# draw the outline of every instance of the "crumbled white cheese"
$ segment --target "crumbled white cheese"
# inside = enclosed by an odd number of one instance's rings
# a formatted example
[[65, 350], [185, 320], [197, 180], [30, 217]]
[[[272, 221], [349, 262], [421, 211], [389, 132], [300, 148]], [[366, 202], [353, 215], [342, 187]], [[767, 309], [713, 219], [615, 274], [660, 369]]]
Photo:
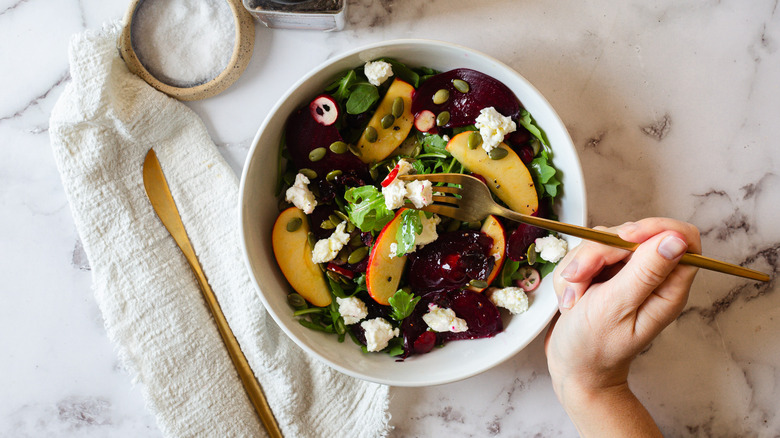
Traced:
[[399, 170], [398, 169], [397, 177], [400, 176], [410, 174], [414, 169], [411, 163], [405, 160], [405, 159], [401, 159], [397, 162], [396, 166], [397, 166]]
[[294, 184], [286, 192], [286, 201], [292, 203], [306, 214], [311, 214], [316, 206], [317, 203], [313, 193], [307, 187], [310, 181], [305, 175], [298, 173], [296, 176]]
[[389, 63], [382, 61], [376, 61], [374, 62], [367, 62], [364, 67], [364, 73], [371, 84], [375, 86], [379, 86], [393, 75], [392, 67]]
[[442, 135], [442, 139], [446, 142], [448, 142], [450, 139], [451, 138], [447, 135]]
[[368, 315], [367, 308], [363, 301], [356, 297], [341, 298], [337, 297], [336, 299], [338, 306], [338, 310], [344, 320], [344, 324], [351, 325], [357, 323]]
[[397, 209], [403, 206], [406, 190], [404, 181], [397, 178], [385, 187], [382, 187], [382, 193], [384, 197], [386, 207], [391, 210]]
[[528, 309], [529, 305], [528, 297], [522, 289], [518, 287], [507, 287], [502, 289], [496, 288], [490, 288], [487, 292], [490, 301], [495, 305], [509, 310], [512, 315], [525, 312]]
[[441, 218], [434, 213], [429, 219], [423, 213], [421, 215], [422, 232], [415, 237], [415, 241], [416, 249], [422, 248], [425, 245], [434, 241], [439, 237], [435, 227], [441, 222]]
[[389, 256], [391, 259], [396, 257], [398, 256], [397, 253], [398, 247], [397, 243], [394, 242], [390, 244], [390, 251]]
[[405, 197], [413, 202], [414, 207], [418, 209], [431, 204], [433, 202], [432, 195], [432, 183], [428, 180], [416, 180], [406, 183], [405, 187], [406, 191]]
[[339, 251], [347, 244], [350, 238], [350, 234], [345, 232], [346, 221], [339, 224], [329, 238], [319, 240], [315, 245], [312, 252], [312, 261], [315, 263], [323, 263], [331, 261], [337, 256]]
[[391, 324], [381, 317], [361, 322], [361, 326], [364, 330], [367, 350], [370, 352], [380, 351], [387, 347], [390, 340], [395, 337], [400, 335], [400, 332], [398, 328], [393, 328]]
[[556, 263], [566, 255], [568, 249], [568, 245], [566, 241], [550, 235], [544, 237], [535, 239], [535, 251], [539, 253], [542, 259], [552, 263]]
[[510, 117], [506, 117], [502, 115], [493, 107], [482, 108], [480, 115], [476, 118], [475, 125], [483, 138], [482, 146], [485, 151], [488, 152], [497, 147], [503, 140], [505, 135], [515, 131], [517, 128], [515, 123]]
[[457, 333], [467, 331], [468, 327], [467, 323], [464, 319], [458, 318], [453, 310], [448, 308], [441, 308], [432, 303], [429, 306], [429, 311], [423, 317], [423, 319], [428, 326], [434, 331], [439, 332], [450, 332]]

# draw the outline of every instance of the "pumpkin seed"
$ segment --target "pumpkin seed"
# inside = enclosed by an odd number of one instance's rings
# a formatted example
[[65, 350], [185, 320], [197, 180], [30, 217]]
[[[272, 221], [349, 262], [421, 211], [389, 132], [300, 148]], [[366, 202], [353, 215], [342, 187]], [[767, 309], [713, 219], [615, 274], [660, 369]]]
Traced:
[[470, 87], [469, 83], [460, 79], [453, 79], [452, 82], [453, 85], [456, 90], [464, 94], [469, 92], [470, 88]]
[[444, 104], [449, 98], [450, 92], [446, 89], [440, 89], [433, 95], [432, 100], [434, 104], [439, 105]]
[[347, 224], [347, 232], [351, 233], [352, 232], [355, 230], [355, 225], [351, 222], [348, 221]]
[[363, 154], [362, 153], [355, 145], [349, 144], [348, 147], [349, 151], [354, 155], [358, 157], [359, 157]]
[[348, 217], [346, 214], [339, 210], [335, 210], [334, 213], [337, 216], [342, 220], [344, 221], [348, 221]]
[[388, 114], [383, 117], [380, 121], [380, 125], [381, 125], [383, 129], [387, 129], [391, 127], [395, 121], [395, 117], [391, 114]]
[[469, 134], [468, 141], [468, 148], [472, 150], [476, 149], [478, 147], [482, 144], [483, 140], [481, 134], [477, 131], [473, 131]]
[[321, 223], [320, 228], [325, 229], [333, 229], [337, 226], [331, 221], [329, 220], [325, 220]]
[[358, 233], [351, 237], [351, 238], [348, 244], [351, 247], [358, 247], [363, 245], [361, 237], [362, 236]]
[[527, 251], [526, 255], [529, 265], [533, 265], [536, 261], [536, 258], [537, 254], [535, 248], [535, 243], [531, 243], [528, 248]]
[[375, 168], [371, 168], [369, 171], [370, 176], [373, 180], [377, 180], [379, 175], [378, 174], [378, 170]]
[[306, 168], [299, 169], [299, 173], [303, 174], [305, 176], [310, 180], [316, 179], [318, 175], [317, 174], [314, 170]]
[[467, 223], [468, 228], [473, 230], [477, 230], [481, 228], [481, 223], [478, 221], [473, 221]]
[[329, 220], [335, 225], [337, 225], [341, 223], [342, 221], [339, 217], [334, 214], [330, 214], [332, 215], [329, 215]]
[[311, 232], [309, 232], [307, 237], [308, 243], [311, 249], [313, 249], [316, 244], [317, 240], [313, 233]]
[[404, 102], [402, 98], [400, 97], [396, 97], [393, 101], [391, 109], [391, 114], [396, 118], [398, 118], [402, 116], [404, 111]]
[[376, 142], [378, 138], [378, 134], [375, 128], [371, 126], [367, 126], [364, 132], [365, 139], [369, 142], [372, 143]]
[[319, 147], [309, 152], [309, 157], [310, 161], [315, 162], [320, 160], [324, 158], [327, 151], [324, 147]]
[[302, 223], [302, 219], [300, 217], [296, 217], [289, 220], [286, 226], [286, 228], [288, 232], [292, 232], [296, 231], [301, 227]]
[[487, 153], [489, 157], [494, 160], [499, 160], [507, 156], [508, 155], [508, 151], [507, 150], [503, 148], [498, 147], [493, 149]]
[[300, 295], [296, 293], [292, 293], [287, 296], [288, 304], [297, 309], [304, 308], [307, 306], [305, 299]]
[[448, 111], [444, 111], [440, 113], [439, 113], [437, 117], [436, 118], [436, 125], [439, 126], [443, 126], [447, 124], [449, 122], [450, 118], [450, 114]]
[[469, 285], [475, 288], [482, 289], [486, 288], [488, 285], [487, 281], [482, 280], [474, 279], [469, 282]]
[[341, 154], [345, 153], [348, 149], [348, 145], [345, 142], [341, 141], [337, 141], [332, 143], [329, 147], [329, 148], [332, 152], [337, 154]]
[[330, 182], [334, 182], [337, 177], [342, 175], [342, 171], [337, 169], [330, 172], [326, 175], [326, 180]]
[[361, 262], [367, 256], [368, 252], [368, 247], [363, 246], [356, 249], [350, 254], [347, 260], [348, 264], [355, 264]]
[[339, 274], [329, 270], [326, 271], [326, 276], [333, 281], [339, 283], [341, 282]]
[[447, 225], [445, 230], [449, 232], [457, 230], [460, 228], [461, 222], [458, 220], [452, 219]]

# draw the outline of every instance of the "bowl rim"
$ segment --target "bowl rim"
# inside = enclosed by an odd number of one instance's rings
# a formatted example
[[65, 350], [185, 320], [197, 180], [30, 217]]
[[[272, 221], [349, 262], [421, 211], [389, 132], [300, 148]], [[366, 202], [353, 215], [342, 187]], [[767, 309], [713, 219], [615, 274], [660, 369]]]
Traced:
[[[539, 327], [528, 340], [515, 348], [512, 354], [508, 354], [499, 360], [487, 365], [475, 368], [469, 372], [446, 378], [442, 378], [421, 383], [416, 381], [403, 381], [378, 377], [347, 368], [324, 357], [301, 340], [287, 328], [266, 298], [253, 272], [247, 245], [246, 229], [243, 222], [245, 206], [244, 197], [250, 164], [254, 155], [260, 146], [259, 140], [273, 117], [295, 91], [312, 78], [335, 63], [363, 52], [400, 45], [414, 45], [452, 49], [464, 52], [494, 63], [523, 82], [550, 111], [551, 115], [563, 129], [563, 134], [575, 153], [571, 157], [576, 170], [582, 178], [580, 186], [571, 188], [567, 186], [566, 191], [578, 190], [582, 205], [580, 215], [574, 223], [585, 225], [587, 218], [587, 201], [582, 166], [580, 159], [570, 135], [559, 115], [543, 94], [518, 71], [495, 58], [477, 50], [454, 43], [431, 39], [405, 38], [381, 41], [360, 46], [341, 53], [322, 62], [292, 84], [270, 109], [258, 129], [253, 139], [242, 169], [239, 187], [239, 196], [238, 221], [243, 259], [253, 285], [263, 304], [279, 328], [299, 347], [322, 363], [349, 376], [372, 382], [393, 386], [412, 387], [434, 386], [463, 380], [482, 373], [503, 363], [523, 350], [548, 326], [558, 309], [552, 307], [544, 318], [547, 322]], [[570, 238], [569, 243], [573, 247], [580, 239]]]

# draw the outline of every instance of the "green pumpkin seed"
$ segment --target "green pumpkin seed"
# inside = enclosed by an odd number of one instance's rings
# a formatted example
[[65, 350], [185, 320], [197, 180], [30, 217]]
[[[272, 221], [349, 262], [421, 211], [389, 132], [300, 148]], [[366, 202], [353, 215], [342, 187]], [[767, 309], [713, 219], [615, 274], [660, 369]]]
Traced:
[[493, 149], [488, 153], [489, 157], [494, 160], [498, 160], [502, 159], [508, 155], [508, 151], [507, 150], [503, 148], [498, 147]]
[[483, 140], [481, 134], [477, 131], [473, 131], [469, 134], [468, 141], [468, 148], [472, 150], [476, 149], [478, 147], [482, 144]]
[[535, 263], [537, 254], [535, 248], [535, 243], [531, 243], [528, 248], [526, 255], [529, 265], [531, 265]]
[[355, 229], [356, 228], [354, 224], [351, 222], [347, 222], [347, 232], [352, 233]]
[[310, 161], [315, 162], [320, 160], [324, 158], [327, 151], [324, 147], [319, 147], [309, 152], [309, 157]]
[[313, 249], [316, 244], [317, 240], [313, 233], [311, 232], [309, 232], [307, 238], [310, 249]]
[[326, 271], [326, 276], [331, 280], [335, 282], [340, 283], [340, 278], [339, 274], [329, 270]]
[[436, 125], [439, 126], [443, 126], [447, 124], [449, 122], [450, 118], [450, 114], [448, 111], [444, 111], [440, 113], [439, 113], [437, 117], [436, 118]]
[[337, 154], [341, 154], [345, 153], [348, 149], [348, 145], [345, 142], [341, 141], [336, 141], [329, 146], [329, 148], [332, 152]]
[[358, 157], [360, 157], [362, 156], [362, 152], [354, 145], [350, 144], [348, 146], [349, 151], [354, 155]]
[[453, 85], [456, 90], [464, 94], [469, 92], [470, 88], [470, 87], [469, 83], [460, 79], [453, 79], [452, 82]]
[[358, 247], [363, 245], [361, 237], [362, 236], [358, 233], [351, 237], [350, 242], [349, 240], [348, 245], [351, 247]]
[[475, 288], [482, 289], [486, 288], [488, 285], [487, 281], [475, 279], [469, 282], [469, 285]]
[[383, 117], [380, 121], [380, 125], [381, 125], [383, 129], [387, 129], [391, 127], [395, 121], [395, 117], [391, 114], [388, 114]]
[[448, 223], [446, 227], [446, 231], [451, 232], [459, 229], [461, 224], [461, 221], [453, 219]]
[[372, 143], [376, 142], [378, 138], [378, 134], [375, 128], [371, 126], [367, 126], [364, 132], [365, 139], [369, 142]]
[[377, 180], [379, 175], [378, 174], [378, 170], [375, 168], [371, 168], [369, 171], [370, 176], [373, 180]]
[[314, 170], [306, 168], [299, 169], [299, 173], [303, 174], [305, 176], [310, 180], [316, 179], [318, 175], [317, 174]]
[[332, 214], [330, 215], [329, 216], [329, 220], [335, 225], [337, 225], [341, 223], [343, 221], [337, 215], [333, 214]]
[[448, 90], [446, 89], [440, 89], [433, 95], [432, 100], [434, 104], [439, 105], [444, 104], [449, 98], [450, 94]]
[[363, 246], [354, 250], [349, 256], [347, 260], [348, 263], [353, 264], [359, 263], [361, 261], [367, 256], [368, 252], [368, 247]]
[[468, 222], [467, 225], [469, 229], [476, 230], [481, 229], [481, 223], [478, 221], [471, 221], [473, 222]]
[[410, 155], [412, 157], [416, 157], [421, 153], [423, 149], [421, 144], [416, 144]]
[[334, 213], [337, 216], [342, 220], [344, 221], [348, 221], [348, 217], [346, 214], [339, 210], [335, 210]]
[[307, 305], [305, 299], [300, 295], [296, 293], [292, 293], [287, 296], [288, 304], [294, 308], [298, 309], [302, 308], [306, 308]]
[[337, 177], [342, 175], [343, 172], [340, 170], [333, 170], [326, 175], [326, 180], [330, 182], [334, 182]]
[[325, 229], [333, 229], [337, 226], [331, 221], [329, 220], [325, 220], [321, 223], [320, 228]]
[[288, 232], [292, 232], [296, 231], [301, 227], [302, 223], [302, 219], [300, 217], [296, 217], [289, 220], [286, 226], [286, 228]]
[[404, 102], [402, 98], [400, 97], [396, 97], [393, 101], [393, 103], [391, 109], [391, 114], [396, 118], [398, 118], [402, 116], [404, 111]]

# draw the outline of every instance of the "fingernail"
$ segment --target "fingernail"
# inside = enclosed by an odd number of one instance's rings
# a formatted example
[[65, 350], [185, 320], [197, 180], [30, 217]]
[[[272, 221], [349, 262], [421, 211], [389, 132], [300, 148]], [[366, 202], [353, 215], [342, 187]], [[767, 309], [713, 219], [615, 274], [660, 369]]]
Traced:
[[678, 238], [674, 236], [668, 236], [663, 239], [659, 245], [657, 250], [660, 255], [668, 260], [673, 260], [679, 257], [687, 250], [687, 246], [685, 242]]
[[561, 277], [565, 279], [569, 280], [574, 277], [577, 271], [578, 267], [578, 262], [577, 264], [576, 258], [569, 263], [561, 273]]
[[574, 289], [568, 286], [565, 289], [561, 298], [560, 307], [562, 309], [569, 309], [572, 307], [575, 297]]

